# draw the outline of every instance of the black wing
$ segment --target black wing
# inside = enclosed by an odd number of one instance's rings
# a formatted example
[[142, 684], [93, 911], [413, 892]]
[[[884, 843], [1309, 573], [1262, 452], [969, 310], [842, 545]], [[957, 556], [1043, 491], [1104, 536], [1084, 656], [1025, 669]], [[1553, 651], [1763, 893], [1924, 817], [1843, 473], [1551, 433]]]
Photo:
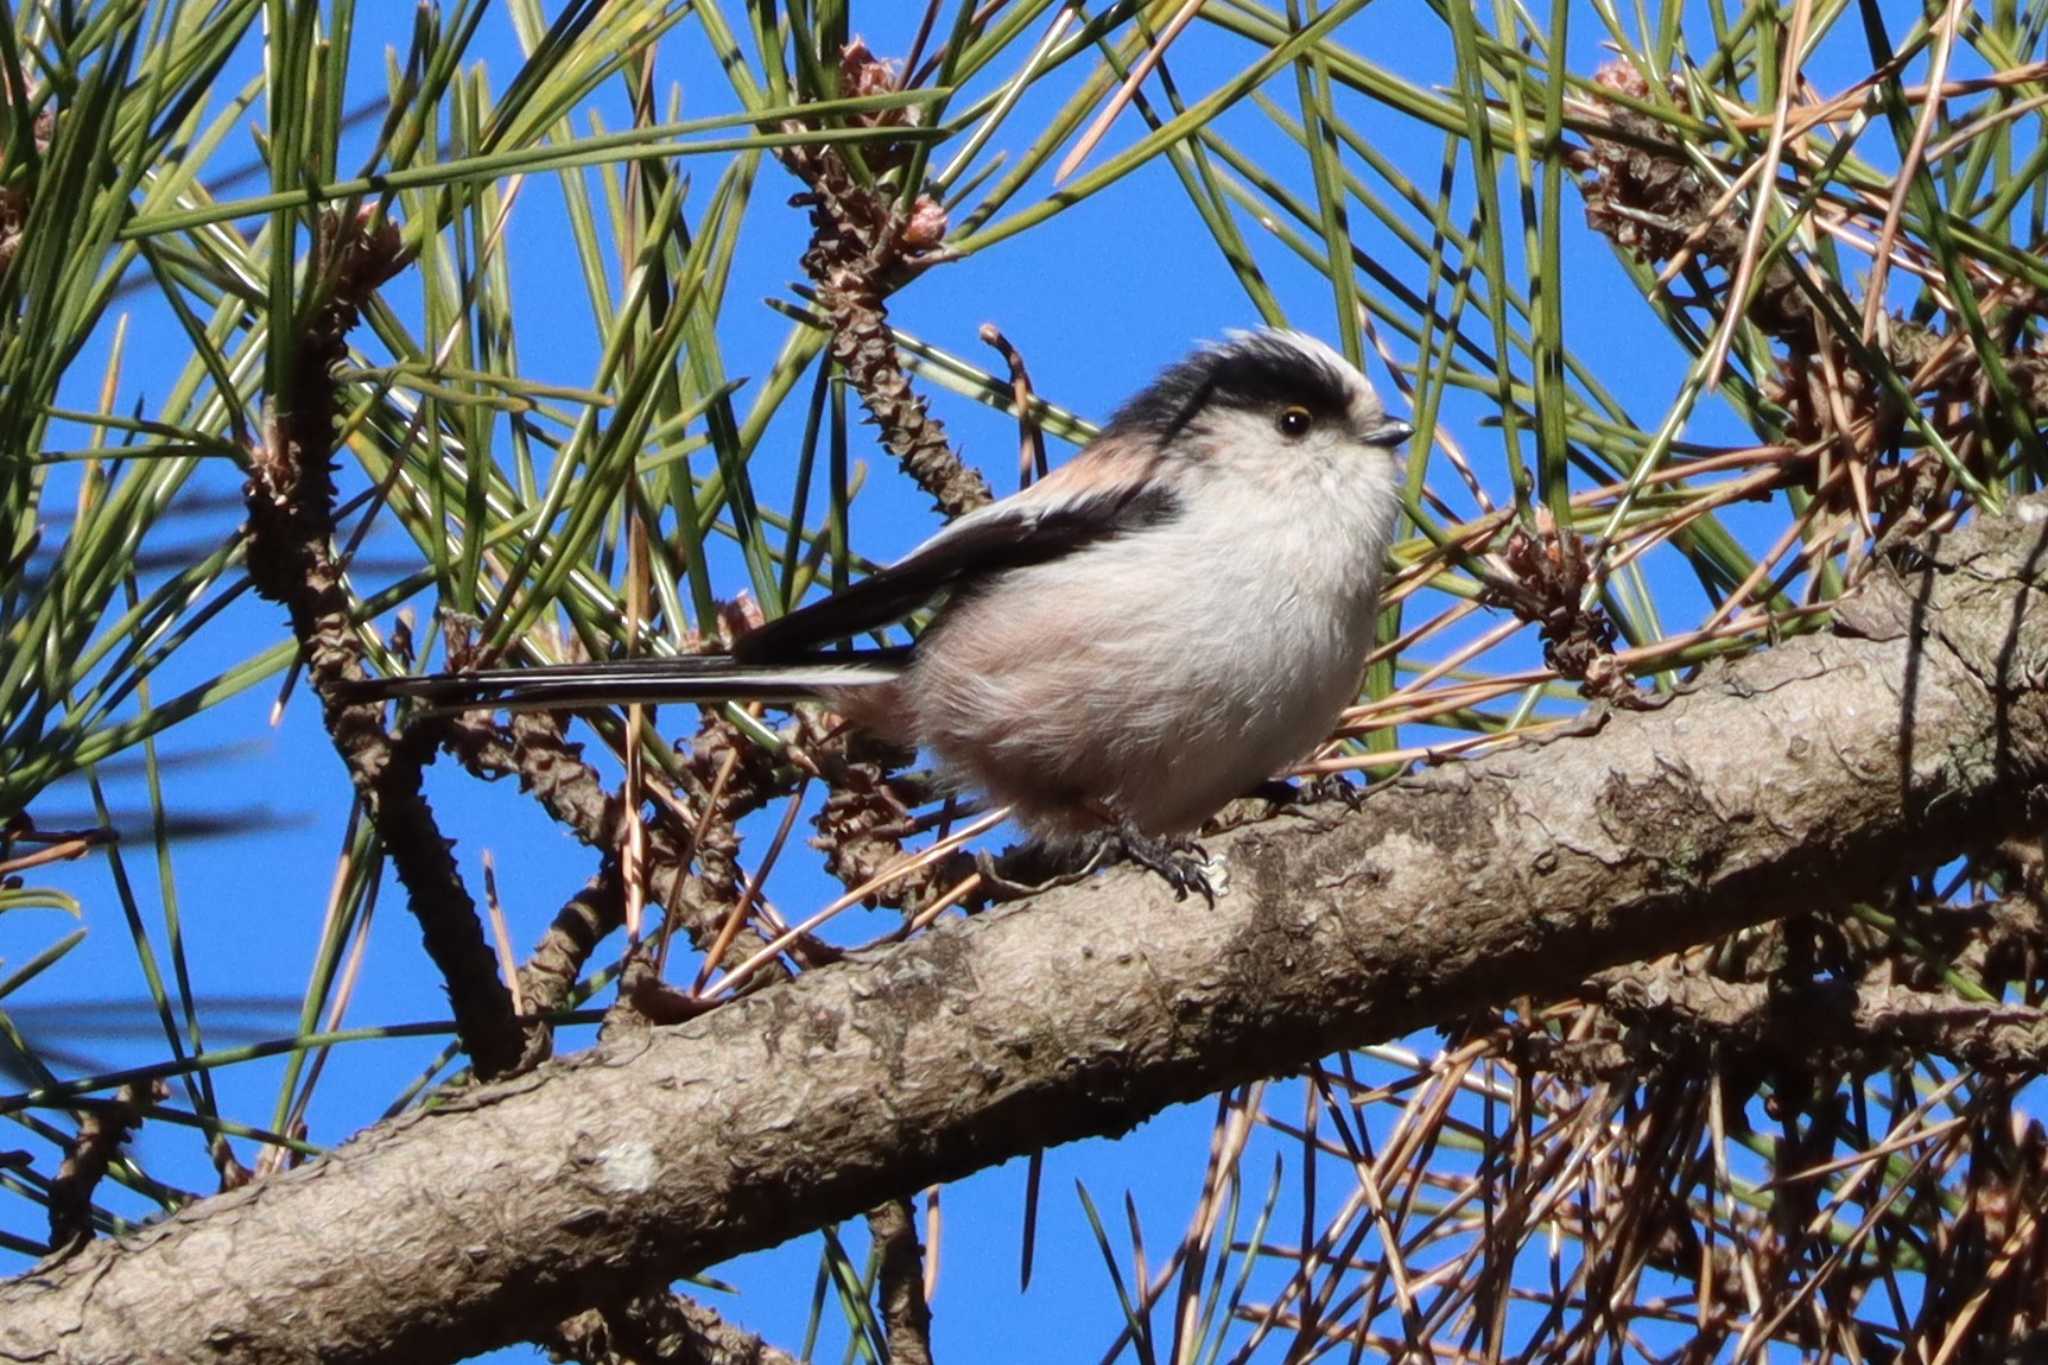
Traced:
[[780, 663], [814, 656], [820, 646], [899, 622], [938, 596], [994, 574], [1063, 557], [1092, 543], [1173, 516], [1178, 503], [1166, 490], [1138, 481], [1068, 493], [1055, 476], [1024, 492], [959, 520], [900, 561], [823, 600], [783, 615], [738, 639], [733, 657], [747, 664]]

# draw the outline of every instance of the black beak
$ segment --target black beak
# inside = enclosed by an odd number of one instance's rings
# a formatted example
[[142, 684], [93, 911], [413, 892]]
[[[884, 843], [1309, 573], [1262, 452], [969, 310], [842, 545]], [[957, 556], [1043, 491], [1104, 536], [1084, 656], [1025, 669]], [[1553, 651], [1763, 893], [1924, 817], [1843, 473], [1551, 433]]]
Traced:
[[1365, 435], [1365, 440], [1368, 444], [1379, 447], [1394, 447], [1409, 439], [1413, 435], [1414, 429], [1410, 423], [1395, 419], [1387, 419]]

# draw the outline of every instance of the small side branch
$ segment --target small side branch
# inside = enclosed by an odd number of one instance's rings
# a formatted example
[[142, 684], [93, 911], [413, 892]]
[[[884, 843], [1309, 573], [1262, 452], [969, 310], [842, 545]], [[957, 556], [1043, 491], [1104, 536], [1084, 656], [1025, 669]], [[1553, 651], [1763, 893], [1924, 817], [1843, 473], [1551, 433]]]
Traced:
[[474, 904], [422, 788], [423, 769], [435, 757], [432, 746], [388, 734], [379, 704], [338, 702], [334, 684], [363, 676], [352, 593], [333, 550], [333, 445], [338, 402], [332, 370], [346, 355], [346, 334], [356, 323], [362, 303], [404, 264], [396, 227], [366, 211], [362, 218], [324, 217], [309, 274], [328, 288], [325, 304], [306, 320], [297, 347], [288, 389], [275, 396], [263, 448], [253, 452], [244, 498], [249, 520], [248, 570], [259, 594], [286, 607], [309, 677], [322, 699], [325, 724], [401, 878], [428, 951], [447, 984], [459, 1037], [477, 1075], [485, 1080], [515, 1072], [527, 1061], [527, 1046]]
[[930, 1338], [931, 1312], [924, 1293], [923, 1249], [917, 1235], [914, 1205], [907, 1198], [889, 1201], [868, 1212], [868, 1222], [879, 1253], [878, 1284], [891, 1361], [898, 1365], [932, 1365]]
[[85, 1247], [93, 1238], [91, 1207], [93, 1194], [122, 1145], [141, 1127], [144, 1108], [168, 1095], [164, 1082], [132, 1083], [119, 1089], [112, 1100], [82, 1112], [76, 1137], [48, 1191], [50, 1251], [44, 1267], [66, 1260]]
[[1650, 966], [1632, 966], [1604, 973], [1594, 981], [1612, 1013], [1652, 1034], [1703, 1047], [1713, 1043], [1742, 1052], [1798, 1058], [1808, 1063], [1827, 1056], [1854, 1073], [1878, 1072], [1902, 1060], [1934, 1054], [1944, 1056], [1987, 1073], [2036, 1075], [2048, 1053], [2048, 1013], [2024, 1005], [1970, 1001], [1951, 995], [1886, 984], [1801, 984], [1797, 990], [1780, 990], [1765, 982], [1734, 982]]
[[658, 1290], [621, 1304], [589, 1310], [567, 1320], [540, 1342], [559, 1359], [572, 1359], [592, 1365], [796, 1365], [796, 1358], [722, 1319], [716, 1312], [681, 1295]]
[[[920, 194], [908, 211], [899, 209], [889, 186], [862, 185], [839, 148], [829, 145], [785, 148], [782, 161], [808, 188], [792, 202], [809, 208], [814, 235], [801, 263], [817, 287], [817, 301], [831, 318], [831, 354], [880, 428], [885, 446], [949, 520], [993, 501], [983, 475], [962, 462], [923, 398], [912, 390], [887, 325], [886, 298], [907, 281], [944, 258], [945, 213], [937, 202]], [[841, 57], [841, 88], [847, 92], [894, 87], [893, 73], [856, 41]], [[907, 157], [879, 143], [868, 144], [867, 163], [878, 170]], [[907, 121], [910, 112], [891, 109], [871, 119]]]

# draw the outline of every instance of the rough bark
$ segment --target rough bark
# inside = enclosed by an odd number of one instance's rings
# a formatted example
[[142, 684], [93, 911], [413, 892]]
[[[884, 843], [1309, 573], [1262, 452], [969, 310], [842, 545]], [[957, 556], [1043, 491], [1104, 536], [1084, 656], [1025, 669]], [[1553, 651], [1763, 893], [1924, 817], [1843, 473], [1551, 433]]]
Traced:
[[579, 1361], [586, 1365], [798, 1365], [797, 1358], [728, 1323], [716, 1313], [681, 1296], [665, 1293], [646, 1294], [606, 1308], [589, 1310], [566, 1322], [544, 1342], [554, 1359]]
[[1722, 670], [1657, 712], [1616, 716], [1594, 733], [1435, 771], [1380, 791], [1355, 814], [1276, 820], [1228, 840], [1229, 888], [1213, 911], [1176, 904], [1158, 880], [1122, 871], [768, 989], [674, 1028], [651, 1030], [369, 1131], [325, 1159], [194, 1206], [155, 1226], [0, 1289], [0, 1360], [442, 1361], [534, 1335], [628, 1284], [695, 1269], [1054, 1142], [1123, 1131], [1164, 1106], [1509, 998], [1566, 991], [1601, 969], [1681, 948], [1785, 912], [1833, 907], [2038, 822], [2048, 759], [2048, 628], [2043, 622], [2048, 500], [2028, 500], [2016, 516], [1959, 533], [1843, 606], [1843, 632], [1803, 638]]
[[907, 1198], [888, 1201], [868, 1213], [869, 1228], [879, 1255], [877, 1287], [881, 1304], [891, 1365], [932, 1365], [933, 1357], [930, 1341], [931, 1310], [924, 1294], [924, 1251], [917, 1234], [914, 1203]]
[[[2026, 1077], [2048, 1067], [2048, 1012], [2024, 1005], [1967, 1000], [1895, 984], [1840, 982], [1788, 992], [1762, 982], [1733, 982], [1653, 968], [1628, 967], [1602, 974], [1597, 982], [1608, 1008], [1631, 1026], [1641, 1022], [1678, 1028], [1689, 1041], [1710, 1041], [1811, 1066], [1822, 1063], [1852, 1074], [1868, 1074], [1932, 1054], [1952, 1058], [1981, 1072]], [[1610, 1059], [1617, 1073], [1630, 1064], [1625, 1046], [1615, 1045]], [[1589, 1058], [1580, 1065], [1598, 1069], [1602, 1060]]]

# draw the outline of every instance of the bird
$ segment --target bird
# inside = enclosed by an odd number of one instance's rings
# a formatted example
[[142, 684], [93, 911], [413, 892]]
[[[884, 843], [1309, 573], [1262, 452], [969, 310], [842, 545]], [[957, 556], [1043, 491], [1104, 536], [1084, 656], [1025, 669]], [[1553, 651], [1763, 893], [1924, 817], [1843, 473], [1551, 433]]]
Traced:
[[[721, 700], [817, 703], [882, 739], [930, 753], [948, 790], [980, 792], [1048, 850], [1069, 850], [1114, 840], [1127, 856], [1165, 877], [1182, 899], [1191, 888], [1214, 900], [1194, 833], [1230, 800], [1261, 790], [1325, 738], [1359, 689], [1400, 502], [1400, 449], [1413, 428], [1388, 414], [1367, 378], [1329, 344], [1302, 332], [1266, 327], [1200, 345], [1127, 400], [1075, 457], [1025, 489], [957, 518], [893, 565], [738, 636], [727, 654], [645, 657], [357, 680], [346, 699], [416, 698], [435, 709], [564, 709]], [[847, 649], [841, 645], [936, 607], [911, 644]]]

